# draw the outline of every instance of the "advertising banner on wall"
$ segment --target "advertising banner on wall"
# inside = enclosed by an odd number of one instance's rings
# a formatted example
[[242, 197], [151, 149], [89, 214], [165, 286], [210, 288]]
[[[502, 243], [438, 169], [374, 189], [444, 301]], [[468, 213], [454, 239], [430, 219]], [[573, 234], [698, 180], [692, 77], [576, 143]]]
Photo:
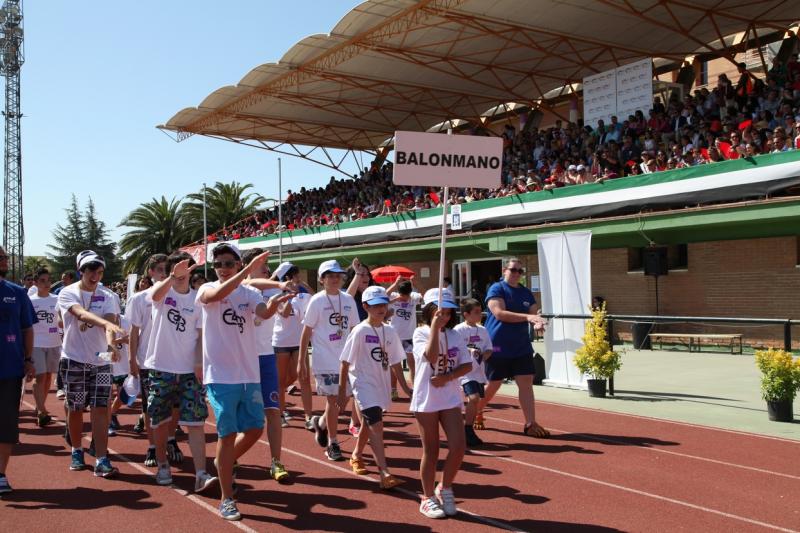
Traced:
[[646, 115], [652, 104], [653, 87], [652, 64], [650, 58], [639, 61], [584, 78], [583, 83], [584, 109], [584, 124], [596, 128], [598, 121], [602, 119], [607, 125], [612, 115], [618, 116], [620, 124], [639, 109]]

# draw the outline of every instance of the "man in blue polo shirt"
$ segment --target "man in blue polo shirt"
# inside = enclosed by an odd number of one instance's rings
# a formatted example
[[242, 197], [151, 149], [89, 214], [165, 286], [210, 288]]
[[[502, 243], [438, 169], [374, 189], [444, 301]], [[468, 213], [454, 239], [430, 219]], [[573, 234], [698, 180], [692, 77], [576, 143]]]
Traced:
[[11, 492], [11, 487], [6, 476], [6, 472], [13, 445], [19, 441], [19, 410], [23, 377], [29, 382], [35, 373], [32, 359], [33, 345], [33, 325], [36, 321], [34, 310], [24, 288], [5, 280], [8, 270], [8, 257], [4, 249], [0, 246], [0, 494]]
[[535, 421], [535, 400], [533, 390], [534, 367], [533, 352], [527, 325], [532, 323], [535, 329], [543, 329], [545, 322], [537, 313], [538, 307], [532, 292], [519, 282], [525, 272], [521, 262], [514, 257], [506, 261], [503, 271], [503, 279], [490, 287], [487, 293], [486, 300], [489, 311], [485, 325], [493, 344], [493, 354], [485, 363], [486, 374], [489, 382], [479, 408], [479, 414], [497, 392], [504, 379], [514, 378], [518, 387], [518, 399], [525, 419], [524, 434], [544, 438], [550, 433]]

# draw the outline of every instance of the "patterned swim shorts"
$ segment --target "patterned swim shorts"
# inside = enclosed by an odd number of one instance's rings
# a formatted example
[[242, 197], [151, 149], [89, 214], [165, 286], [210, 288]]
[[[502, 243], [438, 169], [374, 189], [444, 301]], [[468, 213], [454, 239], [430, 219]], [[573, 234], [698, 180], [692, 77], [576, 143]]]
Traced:
[[95, 365], [69, 360], [60, 365], [68, 409], [72, 411], [80, 411], [87, 405], [94, 407], [107, 407], [111, 391], [113, 378], [111, 364]]
[[151, 427], [157, 427], [162, 423], [171, 419], [173, 407], [178, 406], [180, 415], [179, 420], [181, 425], [203, 425], [208, 415], [208, 409], [203, 388], [194, 373], [179, 374], [158, 371], [150, 369], [148, 373], [149, 380], [148, 387], [148, 402], [147, 412], [150, 418]]

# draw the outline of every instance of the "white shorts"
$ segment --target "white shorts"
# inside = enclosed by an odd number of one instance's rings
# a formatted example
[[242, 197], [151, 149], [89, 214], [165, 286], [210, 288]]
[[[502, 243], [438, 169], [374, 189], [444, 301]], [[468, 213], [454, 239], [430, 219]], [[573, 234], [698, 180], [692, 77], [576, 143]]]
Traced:
[[[316, 383], [316, 393], [320, 396], [338, 396], [339, 392], [339, 379], [340, 375], [337, 373], [327, 373], [325, 374], [316, 374], [314, 375]], [[352, 390], [348, 380], [346, 387], [346, 392], [347, 396], [352, 396]]]

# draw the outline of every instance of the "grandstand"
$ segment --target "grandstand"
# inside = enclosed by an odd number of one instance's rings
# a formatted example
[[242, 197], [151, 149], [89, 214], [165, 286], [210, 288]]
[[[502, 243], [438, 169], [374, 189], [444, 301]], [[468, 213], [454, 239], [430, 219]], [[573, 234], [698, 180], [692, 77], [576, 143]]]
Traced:
[[[593, 230], [593, 289], [606, 298], [613, 313], [655, 314], [654, 279], [643, 275], [642, 249], [655, 244], [669, 247], [669, 278], [661, 281], [662, 313], [677, 315], [757, 316], [782, 318], [800, 315], [800, 306], [792, 296], [800, 285], [800, 198], [796, 197], [800, 168], [800, 74], [796, 35], [800, 4], [765, 0], [718, 9], [716, 1], [602, 2], [582, 6], [548, 1], [516, 2], [372, 0], [355, 7], [329, 34], [308, 37], [290, 49], [278, 63], [257, 66], [236, 85], [214, 91], [196, 108], [183, 109], [162, 127], [185, 139], [197, 134], [311, 159], [344, 174], [326, 149], [367, 152], [375, 161], [354, 179], [332, 179], [324, 189], [293, 191], [286, 200], [282, 229], [274, 212], [267, 210], [209, 237], [211, 241], [235, 240], [243, 247], [277, 247], [277, 232], [291, 261], [312, 270], [321, 257], [360, 258], [372, 265], [398, 261], [417, 271], [422, 288], [436, 283], [436, 222], [441, 193], [434, 189], [395, 187], [391, 182], [391, 139], [395, 130], [440, 131], [451, 126], [457, 134], [503, 136], [505, 144], [502, 187], [493, 191], [453, 190], [451, 201], [464, 204], [464, 231], [454, 233], [448, 244], [448, 268], [460, 297], [493, 279], [503, 256], [518, 255], [535, 275], [537, 234], [584, 227]], [[649, 108], [598, 123], [584, 124], [577, 111], [584, 96], [581, 81], [586, 77], [650, 58], [655, 96]], [[588, 24], [603, 31], [586, 32]]]

